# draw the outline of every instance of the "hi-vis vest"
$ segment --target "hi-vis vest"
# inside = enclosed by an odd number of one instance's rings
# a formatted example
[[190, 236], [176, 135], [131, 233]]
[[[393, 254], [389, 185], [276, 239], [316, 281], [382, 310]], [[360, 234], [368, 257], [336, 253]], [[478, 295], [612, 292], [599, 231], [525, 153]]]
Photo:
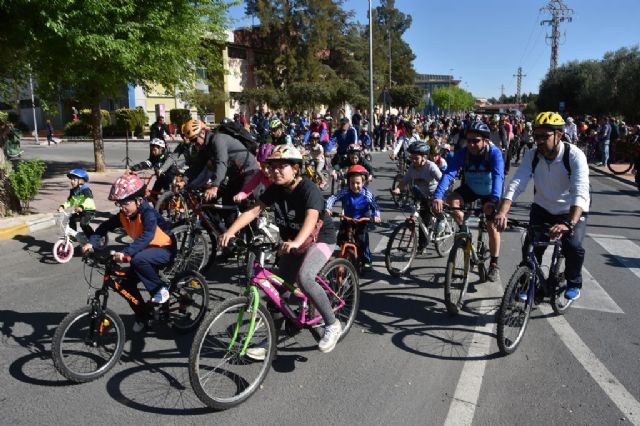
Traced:
[[[130, 238], [134, 240], [140, 237], [143, 231], [143, 225], [140, 214], [137, 214], [135, 219], [131, 220], [121, 211], [119, 215], [120, 222]], [[155, 234], [152, 240], [147, 247], [166, 247], [171, 246], [172, 242], [170, 237], [158, 226], [156, 226]]]

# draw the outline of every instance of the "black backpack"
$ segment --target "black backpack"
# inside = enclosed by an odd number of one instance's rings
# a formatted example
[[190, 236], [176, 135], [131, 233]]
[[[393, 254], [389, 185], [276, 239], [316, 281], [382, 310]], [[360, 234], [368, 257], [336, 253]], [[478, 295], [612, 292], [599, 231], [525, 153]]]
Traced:
[[233, 122], [226, 122], [219, 125], [216, 131], [226, 134], [236, 139], [242, 143], [247, 149], [251, 154], [255, 155], [257, 151], [259, 145], [256, 139], [250, 132], [246, 130], [244, 126], [239, 123], [231, 121]]

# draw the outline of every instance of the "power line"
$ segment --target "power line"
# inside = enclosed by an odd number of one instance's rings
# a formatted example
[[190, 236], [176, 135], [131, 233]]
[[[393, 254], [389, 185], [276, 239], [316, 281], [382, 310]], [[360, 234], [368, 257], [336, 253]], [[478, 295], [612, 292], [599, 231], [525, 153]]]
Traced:
[[560, 32], [559, 28], [561, 23], [565, 21], [570, 22], [572, 21], [573, 10], [564, 4], [562, 0], [551, 0], [539, 11], [548, 11], [551, 15], [551, 19], [541, 21], [539, 25], [547, 25], [551, 26], [551, 35], [547, 35], [546, 39], [551, 41], [551, 51], [550, 70], [554, 71], [557, 67]]

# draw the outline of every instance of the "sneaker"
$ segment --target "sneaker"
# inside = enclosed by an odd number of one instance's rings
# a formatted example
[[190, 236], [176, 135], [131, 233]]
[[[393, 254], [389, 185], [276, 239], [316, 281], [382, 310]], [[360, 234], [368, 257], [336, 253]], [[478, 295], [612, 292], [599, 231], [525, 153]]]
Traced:
[[145, 323], [141, 321], [139, 321], [135, 320], [132, 329], [134, 333], [139, 333], [144, 330], [145, 326]]
[[331, 352], [335, 347], [341, 335], [342, 331], [341, 322], [337, 321], [332, 325], [325, 326], [323, 338], [320, 341], [318, 347], [321, 352], [326, 353]]
[[488, 271], [487, 277], [489, 281], [494, 282], [498, 281], [500, 276], [499, 275], [499, 268], [497, 264], [491, 264]]
[[157, 304], [162, 304], [168, 301], [169, 297], [170, 297], [168, 289], [165, 287], [161, 287], [152, 298], [151, 302]]
[[366, 271], [371, 271], [373, 268], [371, 263], [365, 262], [363, 265], [363, 269]]
[[247, 348], [246, 352], [246, 356], [251, 359], [257, 361], [264, 361], [266, 357], [266, 343], [262, 343], [257, 346], [251, 348]]
[[570, 287], [568, 288], [567, 288], [564, 294], [564, 297], [568, 300], [574, 301], [578, 299], [580, 297], [581, 293], [580, 288], [574, 287]]
[[419, 255], [424, 254], [426, 248], [427, 247], [423, 245], [419, 245], [417, 249], [416, 254]]

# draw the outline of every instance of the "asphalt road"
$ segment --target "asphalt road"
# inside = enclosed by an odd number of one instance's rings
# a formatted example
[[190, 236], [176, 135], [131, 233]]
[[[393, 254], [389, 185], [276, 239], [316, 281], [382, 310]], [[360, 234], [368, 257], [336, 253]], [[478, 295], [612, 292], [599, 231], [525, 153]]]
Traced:
[[[464, 311], [454, 318], [445, 312], [442, 285], [445, 261], [432, 250], [417, 258], [408, 277], [399, 279], [388, 276], [382, 253], [391, 229], [382, 227], [370, 234], [376, 269], [362, 279], [361, 311], [349, 335], [329, 355], [318, 352], [309, 333], [303, 332], [279, 348], [279, 355], [261, 390], [240, 407], [221, 413], [209, 413], [194, 395], [188, 382], [187, 359], [192, 335], [180, 336], [160, 327], [141, 336], [131, 333], [132, 318], [126, 305], [114, 296], [109, 305], [123, 316], [128, 334], [122, 361], [102, 379], [92, 383], [73, 386], [55, 372], [49, 353], [51, 338], [59, 321], [69, 312], [85, 304], [87, 291], [79, 258], [65, 265], [55, 264], [50, 251], [57, 234], [54, 228], [0, 243], [0, 397], [0, 416], [3, 424], [99, 424], [122, 425], [150, 423], [169, 424], [263, 424], [452, 425], [577, 424], [602, 425], [640, 423], [639, 315], [640, 254], [640, 236], [636, 189], [604, 176], [592, 175], [593, 202], [586, 239], [585, 288], [581, 300], [562, 317], [554, 317], [544, 305], [534, 311], [524, 340], [515, 354], [503, 358], [495, 342], [495, 311], [504, 286], [519, 260], [520, 232], [505, 232], [500, 259], [502, 282], [473, 285]], [[383, 153], [373, 156], [379, 175], [372, 186], [379, 198], [385, 222], [395, 224], [405, 215], [391, 207], [387, 194], [394, 171]], [[91, 146], [82, 144], [54, 147], [27, 147], [27, 154], [62, 163], [91, 157]], [[238, 271], [235, 265], [222, 265], [209, 272], [210, 287], [219, 297]], [[526, 218], [532, 193], [531, 188], [514, 207], [514, 216]], [[107, 146], [107, 164], [118, 164], [121, 146]], [[146, 154], [146, 148], [139, 147], [131, 156], [140, 161]]]

